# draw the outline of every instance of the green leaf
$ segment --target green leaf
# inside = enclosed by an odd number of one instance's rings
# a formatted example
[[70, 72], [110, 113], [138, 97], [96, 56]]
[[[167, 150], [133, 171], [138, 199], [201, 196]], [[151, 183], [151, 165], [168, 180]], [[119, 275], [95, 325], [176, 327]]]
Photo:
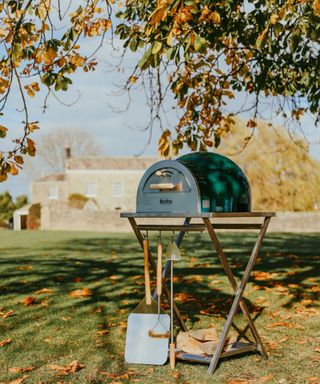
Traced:
[[1, 125], [0, 126], [0, 138], [5, 138], [6, 136], [6, 134], [8, 129], [5, 127]]
[[202, 52], [206, 49], [207, 45], [207, 40], [197, 34], [196, 35], [194, 44], [194, 48], [196, 51], [200, 51]]
[[140, 60], [138, 64], [140, 68], [145, 69], [147, 67], [147, 63], [150, 57], [152, 49], [153, 48], [149, 47]]
[[154, 54], [158, 53], [161, 49], [162, 47], [162, 43], [158, 41], [155, 41], [152, 47], [152, 54]]
[[134, 37], [130, 40], [129, 47], [132, 52], [136, 52], [136, 51], [138, 47], [138, 42], [136, 38]]

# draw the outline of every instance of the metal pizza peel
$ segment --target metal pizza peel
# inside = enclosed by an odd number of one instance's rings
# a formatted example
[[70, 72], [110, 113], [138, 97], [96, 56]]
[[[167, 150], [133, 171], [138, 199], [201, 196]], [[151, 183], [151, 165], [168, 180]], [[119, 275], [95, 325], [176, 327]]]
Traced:
[[168, 351], [170, 322], [170, 318], [160, 306], [160, 299], [162, 284], [162, 280], [160, 264], [162, 264], [162, 243], [158, 248], [157, 288], [158, 303], [151, 297], [150, 278], [149, 265], [148, 260], [149, 244], [146, 238], [143, 242], [144, 258], [145, 286], [146, 293], [145, 297], [138, 305], [128, 317], [127, 328], [125, 352], [125, 361], [129, 363], [138, 364], [143, 364], [162, 365], [166, 363], [168, 356]]

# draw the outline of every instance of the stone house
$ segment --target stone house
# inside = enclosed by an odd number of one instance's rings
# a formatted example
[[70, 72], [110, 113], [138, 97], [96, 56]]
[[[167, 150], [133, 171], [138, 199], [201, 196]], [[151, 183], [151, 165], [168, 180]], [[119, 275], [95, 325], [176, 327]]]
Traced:
[[[136, 202], [136, 193], [139, 182], [145, 170], [155, 162], [157, 158], [113, 157], [85, 157], [81, 158], [67, 158], [65, 166], [65, 172], [61, 174], [51, 174], [31, 183], [31, 204], [41, 203], [41, 229], [47, 229], [102, 230], [118, 217], [120, 210], [130, 211], [135, 210]], [[71, 194], [79, 194], [85, 196], [88, 200], [83, 209], [71, 209], [68, 204], [68, 199]], [[22, 229], [17, 224], [14, 229]]]

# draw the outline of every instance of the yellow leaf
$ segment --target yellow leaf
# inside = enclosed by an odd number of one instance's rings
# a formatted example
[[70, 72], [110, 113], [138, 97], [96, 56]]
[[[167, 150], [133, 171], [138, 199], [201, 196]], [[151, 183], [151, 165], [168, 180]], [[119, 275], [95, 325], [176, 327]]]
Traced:
[[92, 294], [91, 290], [87, 288], [82, 288], [84, 289], [78, 289], [70, 292], [69, 295], [72, 297], [80, 298], [83, 297], [87, 297], [92, 296]]
[[38, 294], [44, 294], [44, 293], [48, 294], [53, 292], [53, 291], [52, 289], [44, 288], [39, 290], [38, 290], [33, 293]]
[[53, 60], [53, 59], [57, 57], [57, 53], [51, 48], [48, 49], [48, 50], [44, 52], [43, 57], [43, 59], [46, 65], [50, 64]]
[[217, 11], [214, 11], [210, 13], [209, 18], [214, 24], [220, 24], [221, 20], [220, 15]]
[[15, 176], [16, 175], [18, 174], [18, 170], [16, 166], [12, 163], [10, 163], [10, 171], [11, 175]]
[[314, 12], [317, 16], [320, 16], [320, 0], [315, 0], [312, 5]]
[[279, 16], [277, 14], [273, 14], [270, 19], [270, 23], [273, 25], [274, 25], [278, 22]]
[[129, 82], [133, 84], [136, 83], [136, 82], [138, 78], [139, 77], [134, 76], [130, 76], [129, 81]]

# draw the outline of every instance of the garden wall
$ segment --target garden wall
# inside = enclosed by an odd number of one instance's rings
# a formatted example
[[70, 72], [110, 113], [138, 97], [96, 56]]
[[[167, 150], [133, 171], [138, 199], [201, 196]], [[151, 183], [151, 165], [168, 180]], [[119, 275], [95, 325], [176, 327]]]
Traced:
[[[75, 209], [71, 209], [62, 205], [49, 206], [42, 206], [41, 215], [41, 230], [75, 230], [94, 231], [117, 232], [127, 232], [132, 231], [127, 219], [119, 219], [120, 211], [95, 211]], [[279, 212], [276, 217], [272, 219], [269, 227], [269, 231], [276, 232], [320, 232], [320, 212]], [[238, 222], [244, 222], [244, 220], [238, 220]], [[151, 223], [156, 223], [152, 219]], [[219, 222], [224, 222], [224, 220], [219, 220]], [[157, 221], [162, 223], [164, 221]]]

